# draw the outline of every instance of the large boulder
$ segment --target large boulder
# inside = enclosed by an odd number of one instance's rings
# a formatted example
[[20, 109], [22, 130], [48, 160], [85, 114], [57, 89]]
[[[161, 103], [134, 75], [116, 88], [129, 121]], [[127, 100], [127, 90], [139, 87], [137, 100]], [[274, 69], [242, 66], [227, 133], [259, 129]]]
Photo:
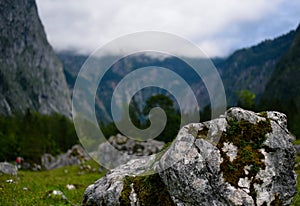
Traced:
[[17, 175], [17, 167], [14, 165], [10, 163], [6, 162], [0, 162], [0, 174], [2, 173], [12, 175]]
[[91, 158], [89, 156], [86, 152], [80, 145], [75, 145], [65, 153], [57, 156], [55, 157], [52, 155], [47, 153], [42, 156], [41, 159], [42, 166], [46, 169], [49, 170], [65, 166], [73, 165], [77, 165], [83, 163]]
[[87, 188], [82, 201], [82, 205], [203, 205], [207, 206], [214, 205], [218, 206], [229, 205], [289, 205], [296, 192], [296, 175], [293, 169], [295, 156], [295, 150], [292, 143], [294, 138], [287, 129], [287, 120], [284, 114], [276, 112], [268, 112], [256, 113], [238, 108], [231, 108], [221, 117], [207, 122], [190, 124], [183, 127], [170, 147], [158, 154], [133, 160], [112, 170], [105, 176]]

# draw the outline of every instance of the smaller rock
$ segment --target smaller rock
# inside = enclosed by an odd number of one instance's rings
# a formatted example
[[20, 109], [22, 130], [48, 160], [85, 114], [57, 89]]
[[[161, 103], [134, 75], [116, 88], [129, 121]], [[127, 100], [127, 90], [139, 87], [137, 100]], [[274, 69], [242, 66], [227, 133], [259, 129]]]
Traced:
[[35, 171], [40, 171], [41, 169], [41, 165], [37, 164], [34, 163], [32, 167], [32, 170]]
[[71, 184], [67, 184], [66, 187], [68, 190], [75, 190], [77, 188], [75, 186]]
[[111, 136], [107, 142], [103, 143], [98, 146], [98, 151], [94, 154], [95, 158], [99, 160], [100, 163], [106, 163], [105, 166], [111, 169], [116, 167], [129, 161], [133, 156], [137, 158], [143, 156], [147, 156], [158, 153], [164, 147], [164, 142], [154, 140], [142, 141], [138, 141], [118, 134], [115, 136]]
[[57, 198], [65, 201], [68, 201], [67, 197], [59, 190], [52, 190], [54, 191], [49, 191], [48, 194], [48, 198], [52, 198], [57, 199]]
[[24, 170], [28, 170], [32, 169], [32, 167], [30, 163], [26, 162], [23, 161], [22, 164], [22, 169]]
[[0, 162], [0, 173], [2, 173], [12, 175], [17, 175], [17, 170], [16, 166], [10, 163], [6, 162]]
[[5, 183], [9, 183], [10, 184], [15, 182], [11, 179], [9, 179], [5, 181], [7, 182]]
[[44, 154], [41, 158], [42, 166], [48, 170], [49, 170], [62, 167], [64, 166], [77, 165], [81, 164], [90, 159], [89, 155], [86, 152], [80, 145], [75, 145], [64, 154], [59, 155], [56, 157], [55, 157], [50, 154]]

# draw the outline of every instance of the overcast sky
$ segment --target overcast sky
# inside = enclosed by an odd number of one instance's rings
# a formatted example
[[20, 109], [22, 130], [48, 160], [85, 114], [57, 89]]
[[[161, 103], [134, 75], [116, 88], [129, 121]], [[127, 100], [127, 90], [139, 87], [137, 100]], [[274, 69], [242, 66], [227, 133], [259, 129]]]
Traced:
[[300, 21], [300, 0], [197, 0], [190, 0], [186, 1], [180, 0], [103, 0], [37, 0], [37, 4], [40, 16], [46, 31], [48, 39], [52, 45], [56, 50], [75, 50], [76, 52], [88, 54], [104, 44], [122, 35], [134, 32], [150, 30], [169, 32], [183, 37], [197, 44], [204, 52], [210, 56], [226, 56], [236, 49], [254, 45], [265, 39], [271, 39], [296, 28]]

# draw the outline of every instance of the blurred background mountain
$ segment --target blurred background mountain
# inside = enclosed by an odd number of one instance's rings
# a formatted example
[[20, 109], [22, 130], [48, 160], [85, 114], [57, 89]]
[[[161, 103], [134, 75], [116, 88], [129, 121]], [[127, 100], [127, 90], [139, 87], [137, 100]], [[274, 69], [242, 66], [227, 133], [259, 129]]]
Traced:
[[[265, 110], [277, 110], [288, 114], [289, 120], [289, 126], [291, 130], [295, 135], [300, 136], [300, 128], [298, 128], [299, 121], [298, 114], [300, 104], [298, 100], [300, 96], [298, 82], [300, 69], [299, 60], [300, 62], [299, 43], [300, 32], [298, 28], [271, 40], [266, 40], [254, 46], [238, 50], [226, 58], [216, 58], [212, 59], [223, 81], [227, 99], [228, 107], [235, 106], [246, 106], [239, 104], [239, 92], [246, 90], [247, 91], [254, 94], [253, 105], [250, 109], [258, 111]], [[138, 55], [120, 61], [111, 68], [110, 73], [106, 75], [101, 83], [97, 93], [96, 110], [98, 115], [98, 119], [106, 123], [111, 121], [110, 108], [110, 102], [104, 100], [110, 100], [115, 85], [128, 73], [136, 68], [154, 65], [168, 68], [181, 75], [191, 86], [195, 94], [202, 110], [209, 104], [209, 100], [208, 93], [201, 79], [196, 76], [188, 67], [175, 57], [171, 57], [163, 59], [156, 59], [151, 56], [143, 55]], [[77, 74], [88, 56], [77, 54], [71, 51], [57, 52], [57, 54], [64, 66], [64, 71], [70, 89], [72, 89], [76, 80]], [[150, 94], [144, 93], [139, 93], [134, 97], [138, 104], [143, 105]], [[156, 91], [152, 89], [152, 95], [163, 91]], [[187, 105], [188, 109], [194, 105]]]

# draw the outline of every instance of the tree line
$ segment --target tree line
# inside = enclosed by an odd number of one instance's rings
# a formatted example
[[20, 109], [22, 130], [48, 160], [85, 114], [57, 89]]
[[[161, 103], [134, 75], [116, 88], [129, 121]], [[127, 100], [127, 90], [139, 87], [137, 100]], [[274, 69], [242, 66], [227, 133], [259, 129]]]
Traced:
[[10, 161], [15, 160], [17, 156], [22, 156], [25, 161], [39, 163], [41, 155], [45, 153], [50, 153], [54, 155], [64, 152], [72, 146], [78, 143], [78, 139], [76, 135], [75, 129], [71, 120], [64, 116], [59, 114], [45, 115], [28, 110], [23, 114], [17, 114], [13, 116], [0, 116], [0, 161]]

